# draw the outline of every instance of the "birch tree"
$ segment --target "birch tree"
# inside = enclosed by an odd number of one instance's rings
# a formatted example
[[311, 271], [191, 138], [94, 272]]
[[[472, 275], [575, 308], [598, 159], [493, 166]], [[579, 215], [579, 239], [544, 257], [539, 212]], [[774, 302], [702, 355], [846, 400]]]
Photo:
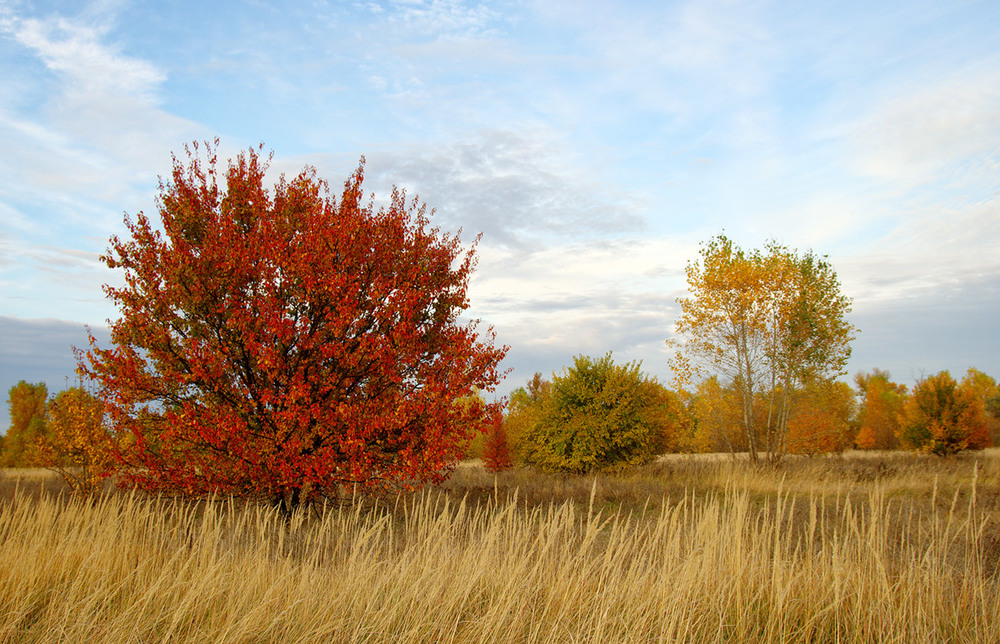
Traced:
[[699, 259], [689, 263], [686, 269], [689, 297], [680, 298], [681, 316], [676, 324], [675, 337], [667, 342], [676, 350], [670, 365], [681, 383], [716, 375], [737, 392], [742, 410], [742, 426], [751, 460], [757, 461], [762, 453], [775, 462], [783, 456], [795, 389], [810, 380], [831, 379], [843, 374], [856, 330], [847, 320], [852, 301], [842, 294], [836, 273], [826, 258], [809, 251], [802, 254], [772, 240], [761, 250], [744, 251], [722, 234], [701, 245]]

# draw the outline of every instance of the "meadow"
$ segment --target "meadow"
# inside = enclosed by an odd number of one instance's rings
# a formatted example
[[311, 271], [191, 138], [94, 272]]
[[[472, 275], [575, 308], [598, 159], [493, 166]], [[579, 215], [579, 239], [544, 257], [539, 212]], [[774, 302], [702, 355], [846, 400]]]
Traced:
[[314, 508], [288, 519], [268, 507], [233, 499], [182, 500], [111, 490], [93, 499], [73, 497], [45, 472], [9, 470], [0, 483], [0, 642], [1000, 642], [1000, 449], [943, 458], [901, 453], [853, 453], [840, 457], [790, 458], [776, 468], [718, 457], [673, 456], [617, 475], [555, 476], [518, 468], [495, 476], [476, 463], [463, 463], [446, 484], [404, 496]]

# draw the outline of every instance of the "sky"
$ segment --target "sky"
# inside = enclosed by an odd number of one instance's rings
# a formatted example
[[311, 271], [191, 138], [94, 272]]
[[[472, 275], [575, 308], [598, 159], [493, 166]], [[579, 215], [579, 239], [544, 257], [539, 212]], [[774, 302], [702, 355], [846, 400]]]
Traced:
[[384, 197], [395, 184], [436, 210], [433, 223], [468, 240], [483, 232], [467, 315], [495, 328], [499, 342], [510, 346], [501, 395], [522, 384], [535, 372], [558, 373], [578, 354], [642, 361], [643, 371], [667, 381], [667, 348], [685, 291], [684, 266], [697, 257], [699, 244], [723, 232], [748, 250], [772, 240], [829, 257], [853, 306], [849, 320], [860, 329], [845, 378], [877, 366], [906, 384], [946, 368], [956, 375], [973, 366], [1000, 378], [1000, 33], [1000, 3], [950, 0], [933, 2], [554, 1], [466, 2], [459, 0], [174, 2], [114, 0], [37, 2], [0, 0], [0, 389], [5, 392], [19, 380], [44, 381], [53, 393], [75, 382], [72, 346], [87, 346], [86, 325], [106, 344], [108, 321], [118, 317], [101, 288], [121, 278], [98, 261], [112, 235], [122, 235], [124, 213], [154, 213], [158, 181], [189, 142], [220, 139], [222, 159], [261, 143], [274, 152], [271, 172], [293, 175], [309, 164], [335, 188], [366, 158], [366, 189]]

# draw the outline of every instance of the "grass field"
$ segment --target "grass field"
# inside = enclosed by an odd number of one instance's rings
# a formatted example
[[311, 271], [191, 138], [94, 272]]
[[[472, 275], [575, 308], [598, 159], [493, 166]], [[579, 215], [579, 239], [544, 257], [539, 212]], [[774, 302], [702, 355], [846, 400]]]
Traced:
[[619, 476], [567, 477], [517, 470], [494, 476], [472, 462], [461, 465], [446, 485], [407, 497], [324, 509], [287, 520], [267, 508], [228, 500], [181, 501], [115, 492], [90, 501], [61, 494], [58, 480], [33, 472], [9, 471], [0, 484], [0, 642], [998, 642], [1000, 636], [1000, 450], [943, 459], [905, 454], [854, 454], [837, 458], [790, 459], [776, 469], [720, 458], [670, 457]]

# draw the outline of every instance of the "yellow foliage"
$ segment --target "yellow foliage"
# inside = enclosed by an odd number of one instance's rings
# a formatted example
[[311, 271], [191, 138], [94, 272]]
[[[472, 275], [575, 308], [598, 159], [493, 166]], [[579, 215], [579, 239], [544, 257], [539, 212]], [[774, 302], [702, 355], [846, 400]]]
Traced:
[[684, 385], [713, 374], [732, 387], [740, 404], [740, 421], [752, 461], [761, 450], [776, 460], [783, 454], [794, 391], [808, 379], [826, 380], [841, 373], [849, 356], [855, 328], [845, 320], [851, 301], [840, 293], [840, 285], [833, 267], [822, 257], [809, 252], [800, 254], [772, 241], [763, 250], [744, 251], [722, 234], [702, 246], [699, 261], [689, 263], [686, 269], [689, 297], [678, 299], [682, 313], [676, 324], [677, 339], [667, 342], [676, 352], [670, 363], [677, 385]]
[[81, 387], [73, 387], [62, 392], [49, 402], [46, 409], [48, 432], [38, 440], [37, 446], [42, 465], [58, 472], [75, 492], [89, 493], [95, 490], [98, 484], [110, 474], [114, 443], [104, 424], [104, 404]]
[[873, 449], [886, 450], [895, 449], [900, 445], [897, 436], [900, 431], [900, 418], [907, 396], [907, 386], [892, 382], [888, 372], [876, 369], [869, 373], [858, 373], [855, 377], [855, 383], [862, 398], [859, 419], [860, 428], [855, 439], [856, 446], [861, 449]]
[[788, 452], [811, 455], [836, 452], [840, 453], [853, 442], [850, 429], [850, 420], [854, 414], [854, 395], [849, 385], [838, 381], [832, 382], [824, 381], [817, 383], [812, 383], [799, 393], [792, 413], [788, 422], [788, 432], [786, 447]]

